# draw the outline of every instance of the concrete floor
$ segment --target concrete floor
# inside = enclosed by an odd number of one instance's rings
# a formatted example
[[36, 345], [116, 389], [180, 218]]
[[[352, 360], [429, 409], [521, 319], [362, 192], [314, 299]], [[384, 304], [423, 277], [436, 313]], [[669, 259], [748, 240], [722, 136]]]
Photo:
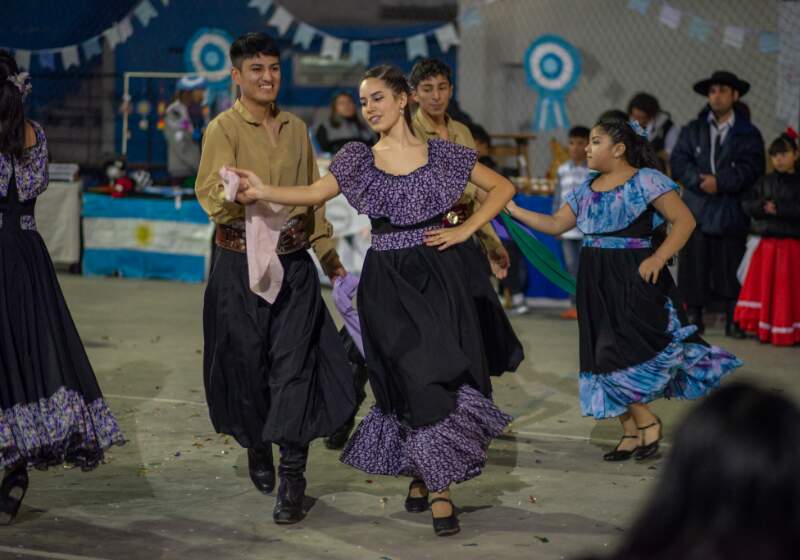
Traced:
[[[270, 521], [274, 498], [260, 495], [248, 480], [246, 455], [230, 438], [215, 434], [208, 419], [202, 385], [202, 285], [61, 276], [62, 285], [102, 387], [130, 443], [110, 451], [106, 465], [89, 474], [63, 468], [33, 473], [29, 494], [15, 525], [0, 528], [0, 558], [109, 559], [258, 559], [303, 558], [375, 559], [572, 558], [583, 553], [602, 553], [614, 546], [657, 479], [662, 462], [609, 464], [599, 457], [619, 438], [614, 421], [596, 423], [580, 416], [577, 401], [577, 324], [558, 320], [556, 311], [541, 310], [513, 321], [529, 356], [518, 373], [501, 377], [495, 384], [496, 403], [516, 417], [509, 431], [492, 445], [485, 475], [454, 488], [453, 497], [461, 509], [462, 533], [447, 539], [434, 537], [428, 514], [408, 514], [402, 509], [407, 480], [370, 476], [338, 463], [338, 456], [316, 441], [311, 450], [308, 494], [316, 500], [304, 523], [280, 528]], [[800, 401], [800, 349], [775, 348], [752, 341], [730, 341], [713, 328], [706, 338], [735, 352], [746, 364], [733, 378], [747, 379], [784, 391]], [[688, 412], [691, 403], [660, 401], [654, 407], [665, 423], [667, 440], [676, 422]]]

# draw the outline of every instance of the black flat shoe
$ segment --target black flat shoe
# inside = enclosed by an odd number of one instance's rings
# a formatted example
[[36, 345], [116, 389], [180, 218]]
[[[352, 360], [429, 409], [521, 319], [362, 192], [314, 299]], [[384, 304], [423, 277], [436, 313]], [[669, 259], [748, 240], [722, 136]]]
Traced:
[[332, 450], [339, 450], [344, 447], [348, 440], [351, 432], [355, 424], [354, 418], [349, 420], [333, 434], [324, 440], [325, 447]]
[[659, 434], [656, 440], [648, 444], [639, 446], [635, 454], [635, 460], [640, 461], [644, 460], [657, 454], [659, 450], [659, 444], [663, 436], [663, 427], [660, 418], [656, 417], [656, 422], [644, 427], [638, 428], [641, 430], [645, 430], [654, 426], [659, 426]]
[[747, 336], [746, 332], [741, 329], [739, 325], [735, 322], [730, 322], [726, 324], [725, 331], [725, 336], [736, 339], [745, 339]]
[[452, 501], [446, 498], [435, 498], [429, 502], [431, 505], [439, 502], [446, 502], [450, 504], [451, 508], [451, 514], [446, 517], [438, 518], [434, 516], [432, 518], [434, 530], [437, 536], [448, 536], [456, 534], [461, 531], [455, 511], [455, 507]]
[[22, 464], [9, 472], [8, 471], [4, 477], [0, 486], [0, 525], [10, 525], [16, 518], [29, 485], [29, 480], [26, 465]]
[[279, 487], [275, 507], [273, 511], [273, 519], [275, 523], [280, 525], [297, 523], [303, 520], [306, 514], [304, 507], [306, 481], [304, 478], [298, 479], [290, 479], [282, 478]]
[[248, 463], [250, 479], [256, 488], [263, 494], [268, 494], [272, 492], [275, 486], [276, 480], [276, 475], [272, 460], [271, 450], [248, 448]]
[[637, 447], [631, 450], [622, 450], [618, 448], [622, 443], [624, 439], [639, 439], [639, 436], [627, 435], [623, 435], [620, 441], [615, 449], [603, 455], [604, 461], [616, 462], [628, 460], [641, 448]]
[[[407, 512], [414, 513], [420, 513], [425, 511], [429, 508], [429, 504], [427, 492], [424, 481], [417, 479], [413, 479], [409, 486], [409, 492], [405, 501], [405, 508]], [[420, 497], [414, 497], [410, 496], [411, 490], [415, 485], [425, 487], [425, 495]]]

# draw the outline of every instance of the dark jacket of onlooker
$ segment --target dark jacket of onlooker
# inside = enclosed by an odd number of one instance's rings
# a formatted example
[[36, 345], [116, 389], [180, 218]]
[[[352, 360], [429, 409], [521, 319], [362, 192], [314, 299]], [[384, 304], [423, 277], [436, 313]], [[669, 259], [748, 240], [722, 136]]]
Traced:
[[717, 194], [709, 194], [700, 189], [701, 174], [713, 175], [710, 160], [711, 151], [710, 128], [708, 116], [710, 110], [707, 106], [697, 118], [682, 129], [677, 143], [671, 155], [670, 162], [673, 178], [684, 186], [683, 199], [694, 215], [702, 232], [720, 235], [745, 235], [749, 228], [749, 219], [741, 207], [741, 201], [765, 170], [765, 148], [761, 133], [740, 110], [736, 107], [734, 124], [722, 145], [716, 172], [718, 190]]
[[[800, 177], [799, 173], [788, 174], [775, 172], [764, 177], [747, 193], [742, 202], [742, 207], [746, 214], [752, 218], [751, 227], [751, 233], [767, 237], [789, 238], [800, 238]], [[764, 209], [766, 201], [772, 201], [775, 205], [776, 215], [767, 214]]]

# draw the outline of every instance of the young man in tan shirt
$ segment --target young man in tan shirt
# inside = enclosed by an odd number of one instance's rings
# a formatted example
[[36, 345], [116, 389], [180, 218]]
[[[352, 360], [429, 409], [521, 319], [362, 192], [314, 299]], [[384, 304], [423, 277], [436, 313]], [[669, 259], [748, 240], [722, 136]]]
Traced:
[[249, 289], [243, 205], [225, 200], [220, 170], [224, 165], [250, 169], [272, 185], [312, 184], [319, 175], [305, 124], [297, 117], [278, 108], [276, 102], [280, 86], [280, 53], [277, 43], [264, 33], [247, 33], [231, 45], [232, 77], [242, 92], [233, 107], [216, 117], [207, 127], [196, 185], [197, 200], [217, 225], [216, 239], [217, 249], [204, 299], [204, 383], [212, 422], [217, 432], [232, 435], [247, 450], [251, 480], [262, 493], [270, 493], [275, 483], [271, 443], [280, 445], [280, 484], [273, 516], [277, 524], [295, 523], [304, 517], [305, 468], [310, 440], [331, 434], [352, 415], [356, 400], [347, 356], [322, 298], [315, 266], [306, 249], [312, 245], [325, 271], [331, 278], [345, 275], [331, 238], [332, 230], [322, 207], [314, 209], [299, 207], [291, 211], [276, 248], [284, 271], [284, 281], [275, 303], [269, 304]]
[[[417, 62], [412, 69], [409, 79], [413, 97], [419, 106], [412, 120], [414, 132], [420, 139], [441, 138], [474, 149], [475, 142], [467, 126], [451, 118], [446, 112], [453, 93], [452, 72], [449, 66], [436, 59], [426, 58]], [[471, 272], [470, 284], [482, 326], [488, 364], [491, 374], [499, 375], [506, 371], [515, 371], [525, 354], [500, 304], [496, 292], [491, 284], [489, 268], [473, 240], [463, 243], [467, 249], [464, 254]], [[506, 277], [510, 264], [509, 255], [490, 223], [486, 223], [475, 235], [483, 253], [488, 260], [492, 272], [499, 280]], [[480, 206], [477, 187], [469, 183], [462, 196], [448, 216], [464, 221]]]

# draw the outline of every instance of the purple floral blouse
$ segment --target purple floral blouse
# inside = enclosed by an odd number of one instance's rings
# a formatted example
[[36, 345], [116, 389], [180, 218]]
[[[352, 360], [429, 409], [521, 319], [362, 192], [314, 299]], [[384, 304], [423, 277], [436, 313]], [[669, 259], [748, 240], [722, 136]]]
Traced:
[[36, 144], [25, 150], [21, 158], [0, 153], [0, 197], [7, 196], [12, 174], [16, 175], [16, 184], [18, 197], [21, 202], [34, 199], [46, 189], [48, 184], [48, 152], [46, 138], [43, 130], [39, 124], [29, 120], [35, 132]]
[[[407, 175], [393, 175], [376, 168], [372, 150], [367, 145], [357, 142], [348, 143], [338, 152], [329, 169], [336, 179], [343, 195], [357, 212], [368, 215], [371, 219], [386, 218], [395, 226], [408, 226], [426, 221], [449, 210], [461, 197], [478, 156], [475, 150], [440, 139], [429, 139], [428, 144], [428, 162]], [[423, 244], [425, 231], [442, 226], [430, 226], [424, 228], [381, 234], [373, 234], [372, 247], [377, 250], [401, 249]]]

